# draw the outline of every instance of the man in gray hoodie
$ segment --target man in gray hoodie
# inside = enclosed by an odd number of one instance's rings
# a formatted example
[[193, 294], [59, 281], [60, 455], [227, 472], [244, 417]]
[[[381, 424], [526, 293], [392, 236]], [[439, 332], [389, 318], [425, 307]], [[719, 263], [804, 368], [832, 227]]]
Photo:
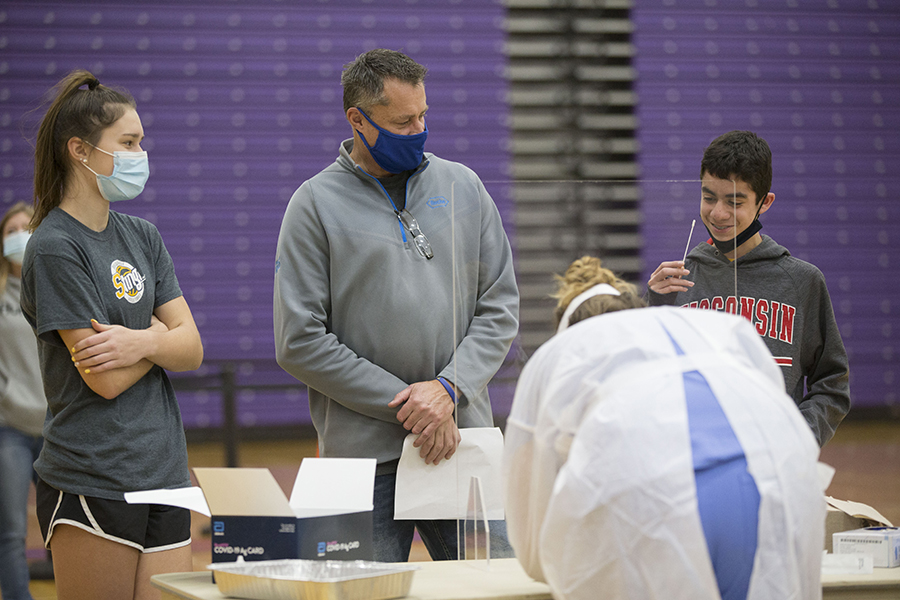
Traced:
[[772, 178], [771, 150], [765, 141], [749, 131], [733, 131], [716, 138], [705, 151], [701, 164], [701, 196], [700, 216], [711, 238], [692, 249], [684, 261], [667, 261], [660, 264], [648, 282], [650, 305], [670, 305], [724, 311], [742, 315], [751, 321], [782, 369], [786, 388], [812, 429], [821, 448], [829, 440], [850, 408], [848, 360], [837, 325], [823, 274], [816, 266], [791, 256], [788, 250], [759, 232], [762, 226], [757, 218], [772, 206], [775, 196], [770, 190]]
[[[395, 474], [404, 439], [410, 433], [417, 435], [414, 444], [427, 464], [452, 457], [460, 438], [457, 427], [489, 427], [494, 423], [486, 385], [500, 367], [518, 330], [518, 298], [510, 246], [495, 204], [477, 175], [465, 166], [425, 153], [426, 123], [425, 68], [400, 52], [380, 49], [367, 52], [345, 67], [342, 77], [345, 114], [354, 136], [341, 144], [336, 161], [300, 186], [286, 208], [277, 247], [274, 298], [274, 328], [277, 359], [282, 368], [309, 386], [309, 406], [322, 457], [373, 457], [377, 459], [373, 522], [376, 561], [407, 561], [415, 527], [434, 558], [457, 558], [456, 522], [393, 520]], [[506, 541], [492, 538], [492, 551]]]

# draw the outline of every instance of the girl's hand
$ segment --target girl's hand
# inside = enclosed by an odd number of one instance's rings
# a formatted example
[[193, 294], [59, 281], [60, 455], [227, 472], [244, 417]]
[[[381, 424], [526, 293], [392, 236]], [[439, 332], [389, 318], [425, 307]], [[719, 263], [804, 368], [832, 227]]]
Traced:
[[[77, 368], [87, 373], [98, 373], [109, 370], [133, 365], [145, 357], [147, 349], [147, 340], [143, 337], [143, 332], [134, 330], [118, 325], [108, 325], [102, 324], [92, 319], [92, 327], [97, 333], [93, 334], [76, 343], [72, 349], [72, 358]], [[150, 329], [160, 331], [159, 326], [166, 327], [160, 321], [156, 320], [159, 325], [153, 323], [153, 316]]]

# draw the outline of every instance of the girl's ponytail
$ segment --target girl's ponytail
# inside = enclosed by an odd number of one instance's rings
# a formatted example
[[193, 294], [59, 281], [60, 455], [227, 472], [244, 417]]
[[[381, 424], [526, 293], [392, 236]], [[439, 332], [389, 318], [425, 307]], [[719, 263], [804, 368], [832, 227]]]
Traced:
[[68, 141], [74, 136], [91, 143], [97, 143], [104, 130], [120, 118], [128, 108], [135, 108], [134, 98], [123, 90], [118, 90], [103, 86], [95, 76], [86, 70], [74, 70], [54, 86], [55, 95], [39, 126], [35, 147], [34, 202], [35, 211], [30, 224], [32, 231], [62, 201], [72, 165], [68, 153]]

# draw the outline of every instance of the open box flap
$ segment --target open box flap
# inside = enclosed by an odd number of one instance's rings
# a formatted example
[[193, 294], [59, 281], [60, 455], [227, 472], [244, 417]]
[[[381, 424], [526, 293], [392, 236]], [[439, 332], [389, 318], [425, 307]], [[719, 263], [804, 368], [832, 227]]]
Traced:
[[850, 501], [839, 500], [826, 495], [826, 501], [828, 505], [849, 515], [854, 517], [866, 519], [886, 526], [893, 527], [892, 523], [871, 506], [861, 503]]
[[186, 488], [163, 489], [129, 492], [125, 493], [125, 501], [130, 504], [153, 504], [179, 507], [194, 511], [209, 517], [211, 516], [207, 502], [201, 488], [195, 486]]
[[304, 458], [300, 466], [291, 495], [290, 506], [296, 516], [301, 518], [337, 515], [372, 510], [376, 459], [372, 458]]
[[193, 472], [203, 491], [212, 514], [222, 516], [271, 516], [278, 517], [293, 516], [294, 514], [281, 488], [269, 470], [265, 468], [194, 468]]

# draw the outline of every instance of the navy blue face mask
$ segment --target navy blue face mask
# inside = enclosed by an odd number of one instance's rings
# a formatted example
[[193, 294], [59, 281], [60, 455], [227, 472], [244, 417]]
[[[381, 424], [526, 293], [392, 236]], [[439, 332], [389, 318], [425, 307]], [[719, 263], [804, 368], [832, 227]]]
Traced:
[[358, 111], [378, 130], [379, 135], [374, 146], [370, 146], [360, 131], [359, 136], [375, 161], [381, 168], [390, 173], [397, 173], [414, 169], [420, 165], [423, 158], [424, 146], [428, 133], [427, 124], [424, 131], [418, 134], [410, 135], [401, 135], [390, 132], [377, 125], [363, 111], [357, 107]]

